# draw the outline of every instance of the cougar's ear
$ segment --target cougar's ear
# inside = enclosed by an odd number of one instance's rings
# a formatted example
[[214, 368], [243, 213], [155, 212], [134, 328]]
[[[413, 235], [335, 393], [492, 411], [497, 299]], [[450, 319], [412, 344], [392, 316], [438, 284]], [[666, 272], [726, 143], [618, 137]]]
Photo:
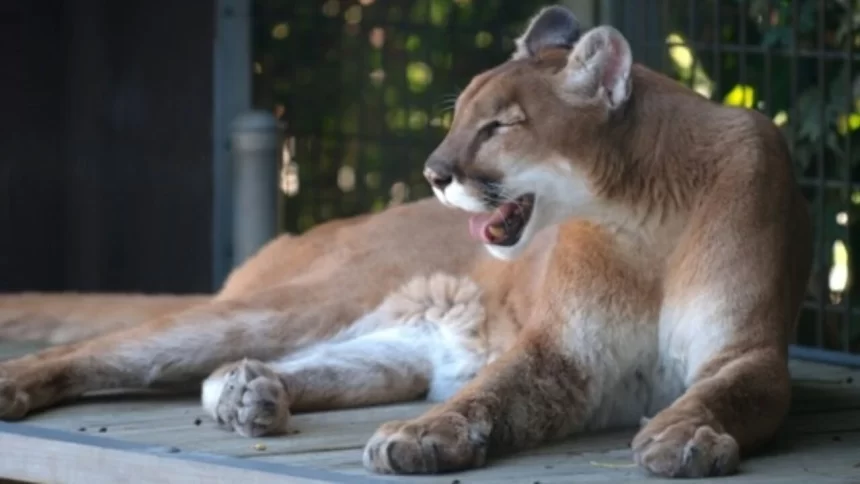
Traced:
[[581, 35], [581, 27], [579, 22], [570, 10], [562, 6], [552, 6], [541, 9], [531, 20], [525, 31], [516, 41], [516, 51], [511, 58], [518, 59], [535, 56], [544, 48], [551, 47], [572, 48]]
[[600, 26], [585, 33], [578, 42], [569, 56], [567, 66], [559, 73], [562, 92], [572, 99], [578, 99], [599, 97], [605, 101], [611, 110], [620, 106], [629, 98], [631, 91], [630, 73], [632, 65], [632, 53], [628, 42], [618, 30], [609, 26]]

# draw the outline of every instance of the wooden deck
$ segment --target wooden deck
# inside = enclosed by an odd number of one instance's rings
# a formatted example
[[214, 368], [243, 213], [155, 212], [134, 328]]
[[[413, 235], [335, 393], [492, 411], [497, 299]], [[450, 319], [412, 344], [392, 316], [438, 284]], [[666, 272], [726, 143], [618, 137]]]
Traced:
[[[428, 404], [418, 403], [294, 416], [295, 435], [249, 440], [221, 430], [203, 414], [194, 399], [146, 395], [94, 397], [83, 402], [37, 414], [19, 424], [0, 424], [0, 477], [36, 482], [79, 483], [219, 483], [361, 482], [480, 483], [508, 482], [529, 484], [540, 483], [659, 481], [634, 468], [627, 444], [635, 431], [621, 431], [585, 436], [494, 461], [482, 470], [441, 476], [419, 477], [385, 477], [367, 474], [360, 465], [361, 450], [366, 440], [383, 421], [418, 416]], [[860, 371], [795, 361], [791, 363], [796, 388], [792, 415], [771, 451], [742, 463], [742, 473], [719, 482], [772, 483], [817, 482], [860, 483]]]

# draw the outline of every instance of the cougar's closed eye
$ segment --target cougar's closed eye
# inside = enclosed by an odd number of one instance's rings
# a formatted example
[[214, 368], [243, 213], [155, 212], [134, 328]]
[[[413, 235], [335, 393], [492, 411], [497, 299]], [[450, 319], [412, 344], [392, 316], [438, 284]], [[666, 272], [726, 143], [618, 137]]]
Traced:
[[475, 136], [475, 144], [474, 146], [478, 147], [491, 138], [496, 135], [499, 129], [503, 125], [498, 121], [490, 121], [480, 126]]
[[481, 133], [485, 139], [494, 136], [502, 126], [502, 122], [493, 120], [483, 125], [480, 129]]
[[478, 132], [478, 137], [481, 142], [485, 141], [491, 138], [500, 132], [501, 129], [506, 128], [513, 126], [519, 122], [503, 122], [498, 120], [494, 120], [488, 122], [481, 126]]

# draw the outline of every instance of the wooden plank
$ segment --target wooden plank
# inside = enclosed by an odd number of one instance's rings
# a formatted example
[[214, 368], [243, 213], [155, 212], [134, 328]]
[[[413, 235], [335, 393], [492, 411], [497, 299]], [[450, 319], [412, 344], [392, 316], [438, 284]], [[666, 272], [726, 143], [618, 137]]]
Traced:
[[[83, 427], [85, 434], [98, 434], [102, 428], [105, 436], [138, 443], [159, 444], [166, 442], [181, 449], [236, 456], [250, 456], [258, 453], [252, 448], [255, 442], [265, 443], [270, 452], [299, 453], [337, 449], [356, 449], [362, 447], [379, 425], [385, 421], [415, 417], [430, 407], [428, 403], [417, 403], [295, 415], [292, 427], [300, 432], [289, 436], [263, 438], [252, 441], [219, 429], [194, 401], [169, 399], [154, 399], [146, 404], [133, 401], [106, 403], [83, 403], [54, 409], [31, 417], [25, 422], [43, 427], [74, 432]], [[195, 419], [200, 419], [200, 425], [195, 425]]]
[[[304, 434], [279, 438], [248, 440], [203, 424], [199, 429], [162, 429], [149, 434], [145, 430], [148, 425], [144, 417], [139, 421], [137, 433], [117, 432], [111, 427], [105, 435], [126, 440], [175, 445], [185, 451], [198, 449], [251, 460], [331, 470], [352, 475], [366, 475], [360, 464], [360, 450], [369, 434], [383, 421], [421, 413], [426, 405], [408, 405], [300, 415], [296, 417], [297, 423], [319, 443], [296, 445], [294, 440], [304, 438]], [[517, 482], [525, 482], [533, 476], [540, 476], [540, 482], [563, 482], [564, 476], [602, 480], [601, 476], [626, 480], [636, 478], [638, 470], [630, 467], [630, 455], [625, 446], [635, 431], [630, 430], [585, 436], [552, 446], [545, 446], [499, 460], [488, 469], [457, 475], [461, 482], [491, 482], [503, 475]], [[790, 430], [784, 440], [792, 445], [783, 457], [774, 464], [779, 468], [785, 467], [785, 461], [797, 464], [799, 454], [808, 456], [810, 448], [795, 443], [813, 438], [820, 455], [810, 458], [813, 465], [805, 464], [807, 474], [824, 475], [820, 462], [843, 466], [853, 454], [845, 452], [844, 445], [855, 445], [860, 411], [793, 416], [789, 421]], [[109, 404], [97, 403], [87, 413], [80, 405], [75, 413], [89, 414], [93, 422], [122, 422], [128, 413], [121, 408], [131, 403]], [[193, 402], [173, 403], [171, 408], [153, 408], [150, 413], [157, 416], [180, 415], [172, 420], [189, 421], [182, 411], [197, 409]], [[767, 481], [775, 476], [770, 468], [760, 468], [760, 457], [747, 462], [754, 467], [746, 472], [758, 475], [756, 482], [782, 482], [795, 472], [780, 472], [778, 481]], [[345, 435], [352, 433], [352, 444], [339, 449], [324, 437], [338, 431]], [[264, 442], [267, 448], [263, 453], [252, 449], [254, 442]], [[365, 428], [367, 436], [355, 431], [356, 427]], [[450, 482], [447, 477], [429, 482]], [[53, 425], [63, 422], [54, 415]], [[144, 408], [140, 407], [142, 417], [148, 415]], [[364, 422], [359, 425], [354, 421], [363, 417]], [[831, 440], [838, 436], [839, 442]]]
[[[661, 481], [648, 477], [632, 463], [632, 455], [626, 447], [628, 436], [616, 434], [618, 448], [611, 450], [589, 449], [592, 436], [579, 438], [579, 450], [573, 450], [565, 445], [556, 446], [550, 451], [520, 453], [491, 461], [487, 468], [439, 478], [419, 478], [423, 482], [451, 482], [454, 478], [464, 484], [491, 483], [497, 482], [532, 483], [539, 480], [542, 484], [580, 482]], [[783, 444], [765, 454], [745, 461], [739, 474], [719, 481], [751, 483], [814, 482], [860, 482], [860, 433], [846, 436], [838, 442], [828, 435], [805, 436]], [[294, 462], [311, 467], [324, 468], [357, 476], [365, 474], [354, 454], [344, 450], [303, 456], [281, 456], [261, 457], [254, 459], [275, 462]], [[400, 482], [412, 482], [412, 478], [401, 478]]]
[[[456, 479], [463, 483], [517, 482], [524, 483], [641, 481], [646, 477], [634, 465], [627, 445], [636, 429], [585, 435], [492, 461], [487, 468], [453, 475], [392, 478], [368, 475], [361, 465], [361, 448], [379, 425], [387, 420], [414, 418], [431, 406], [424, 402], [295, 415], [292, 426], [300, 432], [289, 436], [249, 440], [217, 428], [209, 418], [204, 416], [196, 399], [148, 394], [90, 397], [78, 403], [35, 414], [20, 427], [10, 423], [0, 429], [0, 444], [5, 449], [16, 449], [17, 454], [4, 453], [0, 476], [44, 482], [115, 482], [140, 473], [155, 482], [171, 482], [166, 476], [201, 482], [267, 481], [270, 473], [289, 475], [296, 472], [323, 472], [334, 481], [354, 482], [358, 479], [449, 484]], [[792, 413], [771, 452], [744, 462], [742, 474], [728, 480], [735, 482], [860, 482], [860, 371], [792, 361], [795, 389]], [[13, 428], [34, 428], [51, 433], [51, 437], [14, 434]], [[102, 475], [95, 467], [106, 462], [119, 469]], [[19, 462], [32, 462], [33, 469], [25, 468]], [[254, 449], [255, 443], [264, 443], [265, 450]], [[241, 468], [241, 477], [230, 473]]]
[[[860, 483], [860, 411], [853, 411], [835, 418], [810, 415], [790, 419], [787, 430], [767, 453], [743, 462], [743, 474], [731, 479], [740, 482], [805, 482], [811, 478], [818, 482], [828, 476], [852, 477]], [[456, 477], [463, 483], [514, 481], [527, 482], [536, 476], [541, 483], [555, 482], [568, 482], [575, 475], [578, 483], [582, 478], [598, 481], [605, 477], [611, 482], [641, 478], [641, 472], [633, 465], [628, 443], [636, 430], [623, 430], [576, 437], [565, 443], [545, 446], [497, 459], [486, 469], [460, 474]], [[363, 475], [359, 450], [336, 450], [304, 454], [258, 455], [255, 460], [293, 464], [339, 471], [354, 475]]]
[[[343, 476], [331, 472], [217, 456], [182, 452], [172, 447], [143, 446], [105, 439], [58, 432], [26, 425], [0, 423], [0, 448], [4, 448], [4, 455], [0, 462], [0, 477], [27, 481], [93, 484], [123, 482], [132, 478], [135, 483], [186, 483], [191, 482], [214, 483], [302, 483], [347, 482]], [[379, 480], [351, 476], [348, 482], [373, 483]]]

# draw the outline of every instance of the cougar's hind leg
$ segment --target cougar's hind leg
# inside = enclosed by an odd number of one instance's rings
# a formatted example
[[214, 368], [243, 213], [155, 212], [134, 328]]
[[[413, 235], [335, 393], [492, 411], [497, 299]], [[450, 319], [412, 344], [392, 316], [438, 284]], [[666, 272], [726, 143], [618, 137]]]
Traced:
[[221, 300], [162, 317], [131, 329], [106, 335], [92, 340], [51, 348], [39, 353], [0, 364], [0, 419], [21, 418], [29, 412], [98, 390], [151, 388], [200, 381], [220, 365], [242, 358], [273, 359], [325, 338], [360, 316], [365, 305], [361, 293], [333, 298], [324, 287], [297, 286], [263, 292], [249, 299]]

